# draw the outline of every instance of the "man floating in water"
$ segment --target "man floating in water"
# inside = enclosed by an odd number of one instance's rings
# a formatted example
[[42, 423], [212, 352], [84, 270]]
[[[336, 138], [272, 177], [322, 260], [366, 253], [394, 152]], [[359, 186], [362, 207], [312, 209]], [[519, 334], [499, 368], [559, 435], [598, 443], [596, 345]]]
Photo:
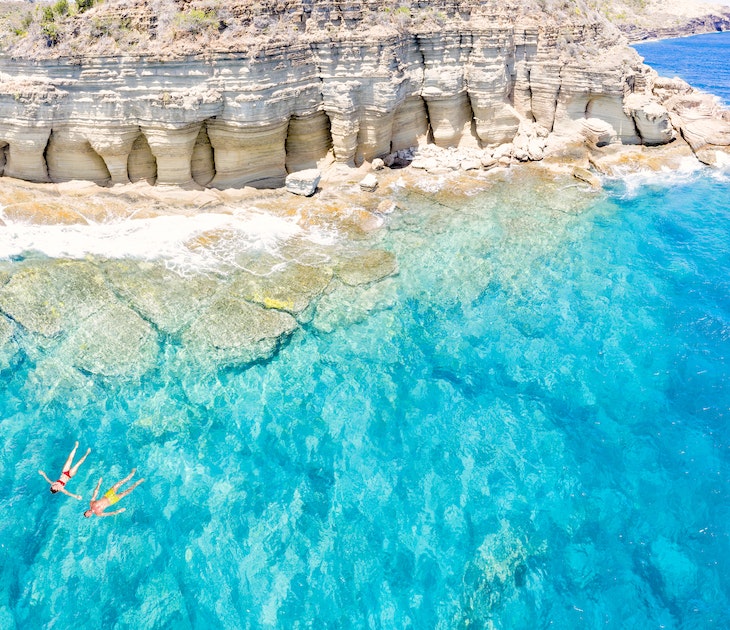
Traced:
[[66, 462], [62, 469], [61, 475], [57, 481], [51, 481], [44, 471], [40, 470], [38, 472], [50, 485], [50, 491], [53, 493], [61, 492], [78, 500], [82, 499], [81, 495], [74, 494], [65, 489], [65, 485], [76, 473], [81, 464], [83, 463], [91, 451], [90, 447], [80, 460], [72, 467], [72, 463], [76, 453], [79, 443], [77, 441]]
[[120, 487], [126, 483], [133, 477], [136, 472], [135, 467], [127, 477], [113, 485], [111, 489], [104, 494], [101, 499], [96, 500], [102, 482], [102, 478], [100, 478], [93, 494], [90, 504], [90, 509], [84, 512], [84, 516], [88, 518], [94, 514], [99, 517], [116, 515], [124, 512], [126, 508], [122, 508], [105, 514], [105, 510], [116, 503], [122, 498], [130, 493], [139, 485], [145, 481], [145, 479], [139, 480], [126, 490], [118, 494], [117, 493]]

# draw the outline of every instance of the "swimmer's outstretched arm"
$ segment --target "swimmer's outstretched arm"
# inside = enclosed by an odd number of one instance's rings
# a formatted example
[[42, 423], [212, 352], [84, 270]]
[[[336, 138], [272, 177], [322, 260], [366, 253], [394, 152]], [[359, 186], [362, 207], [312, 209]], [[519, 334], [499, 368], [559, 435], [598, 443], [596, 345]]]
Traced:
[[102, 478], [100, 477], [92, 496], [91, 501], [92, 502], [96, 500], [102, 482]]
[[48, 478], [48, 477], [44, 471], [40, 470], [38, 470], [38, 472], [48, 483], [52, 485], [54, 482]]
[[113, 516], [121, 513], [125, 511], [126, 509], [127, 508], [123, 508], [110, 512], [102, 512], [102, 513], [98, 515], [104, 517], [109, 516]]
[[78, 500], [82, 500], [82, 496], [80, 495], [75, 494], [68, 491], [63, 487], [62, 486], [59, 491], [65, 494]]

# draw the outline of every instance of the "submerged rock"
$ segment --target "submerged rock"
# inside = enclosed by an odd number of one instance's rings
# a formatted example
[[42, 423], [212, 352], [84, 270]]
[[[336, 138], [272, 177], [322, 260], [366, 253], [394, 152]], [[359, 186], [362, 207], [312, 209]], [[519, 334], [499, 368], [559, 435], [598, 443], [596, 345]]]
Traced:
[[193, 353], [201, 359], [210, 357], [214, 362], [240, 364], [248, 363], [269, 358], [274, 354], [281, 340], [292, 333], [297, 327], [297, 321], [289, 314], [279, 310], [271, 309], [234, 297], [226, 295], [216, 300], [184, 333], [183, 338]]
[[0, 349], [4, 347], [8, 343], [12, 336], [13, 332], [13, 324], [6, 318], [0, 315]]
[[10, 365], [12, 358], [17, 353], [17, 345], [13, 342], [14, 327], [11, 321], [0, 315], [0, 371], [7, 369]]
[[24, 394], [42, 406], [50, 403], [55, 400], [62, 401], [65, 409], [69, 410], [83, 410], [91, 404], [98, 402], [98, 394], [95, 390], [94, 381], [71, 364], [66, 357], [42, 353], [34, 360], [35, 368], [28, 374], [28, 378], [24, 386]]
[[213, 295], [220, 284], [208, 276], [198, 274], [188, 277], [183, 277], [159, 264], [131, 261], [114, 261], [104, 266], [104, 272], [109, 282], [120, 295], [138, 312], [163, 332], [174, 334], [193, 321], [205, 304]]
[[592, 173], [586, 169], [579, 167], [574, 167], [572, 171], [573, 177], [578, 180], [586, 183], [597, 189], [601, 187], [601, 182], [599, 178]]
[[104, 304], [115, 301], [114, 295], [106, 285], [102, 276], [93, 266], [84, 262], [62, 261], [32, 262], [13, 275], [6, 285], [0, 288], [0, 309], [6, 313], [27, 330], [48, 337], [53, 337], [75, 326], [77, 322], [84, 319], [100, 309]]
[[157, 353], [157, 337], [150, 324], [131, 309], [119, 303], [111, 303], [104, 306], [80, 324], [61, 345], [60, 354], [69, 357], [69, 361], [80, 370], [103, 376], [139, 376], [151, 368]]
[[134, 311], [120, 302], [114, 293], [106, 284], [100, 271], [88, 262], [55, 261], [32, 262], [18, 271], [0, 291], [0, 307], [25, 329], [46, 339], [49, 352], [59, 338], [62, 342], [55, 351], [69, 363], [83, 371], [103, 376], [126, 376], [143, 374], [151, 365], [157, 353], [156, 335], [149, 324]]
[[353, 286], [371, 283], [382, 279], [397, 272], [397, 264], [395, 256], [392, 252], [381, 250], [370, 250], [356, 255], [339, 263], [336, 268], [336, 272], [339, 278], [346, 284]]
[[388, 199], [383, 199], [378, 205], [375, 212], [382, 215], [389, 214], [393, 213], [398, 207], [395, 201]]
[[326, 288], [332, 279], [333, 273], [331, 269], [298, 264], [290, 264], [281, 269], [273, 270], [266, 275], [257, 275], [250, 273], [243, 273], [236, 277], [229, 290], [231, 294], [245, 300], [259, 304], [268, 309], [275, 309], [297, 314], [305, 310], [313, 299], [320, 295]]
[[329, 333], [338, 328], [362, 322], [376, 312], [391, 308], [395, 303], [397, 290], [392, 279], [387, 279], [382, 282], [377, 283], [365, 288], [356, 287], [340, 284], [318, 302], [313, 324], [318, 330]]

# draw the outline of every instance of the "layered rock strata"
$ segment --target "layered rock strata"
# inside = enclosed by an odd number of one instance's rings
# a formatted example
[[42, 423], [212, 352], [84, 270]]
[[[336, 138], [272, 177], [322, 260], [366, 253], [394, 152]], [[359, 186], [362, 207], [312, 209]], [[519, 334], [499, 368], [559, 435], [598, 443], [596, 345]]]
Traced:
[[316, 167], [331, 153], [338, 162], [356, 164], [430, 141], [444, 147], [492, 148], [515, 141], [523, 159], [540, 159], [558, 144], [553, 138], [584, 138], [591, 143], [660, 144], [672, 141], [676, 135], [671, 116], [652, 91], [655, 77], [614, 28], [590, 11], [568, 23], [547, 13], [529, 18], [491, 3], [442, 3], [448, 12], [437, 30], [412, 18], [401, 29], [388, 29], [375, 39], [362, 27], [366, 14], [363, 5], [343, 14], [343, 3], [331, 3], [331, 13], [309, 12], [315, 26], [292, 42], [262, 45], [245, 53], [222, 53], [164, 60], [147, 57], [57, 58], [38, 62], [0, 57], [0, 171], [5, 175], [36, 182], [88, 180], [104, 185], [143, 180], [159, 185], [228, 187], [282, 187], [288, 173]]
[[654, 90], [662, 105], [670, 114], [672, 123], [700, 161], [710, 166], [725, 166], [730, 164], [730, 155], [728, 151], [730, 144], [730, 111], [721, 107], [716, 98], [709, 94], [695, 90], [690, 85], [678, 78], [672, 79], [660, 78], [655, 82]]

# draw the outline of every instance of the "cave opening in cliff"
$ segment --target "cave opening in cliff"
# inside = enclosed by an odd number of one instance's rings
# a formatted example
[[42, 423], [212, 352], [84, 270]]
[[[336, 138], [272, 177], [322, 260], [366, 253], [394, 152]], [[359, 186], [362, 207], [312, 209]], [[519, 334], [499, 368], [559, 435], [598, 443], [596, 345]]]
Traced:
[[140, 134], [135, 141], [130, 152], [127, 165], [129, 178], [132, 183], [144, 180], [152, 185], [156, 182], [157, 176], [157, 162], [155, 157], [144, 134], [140, 132]]

